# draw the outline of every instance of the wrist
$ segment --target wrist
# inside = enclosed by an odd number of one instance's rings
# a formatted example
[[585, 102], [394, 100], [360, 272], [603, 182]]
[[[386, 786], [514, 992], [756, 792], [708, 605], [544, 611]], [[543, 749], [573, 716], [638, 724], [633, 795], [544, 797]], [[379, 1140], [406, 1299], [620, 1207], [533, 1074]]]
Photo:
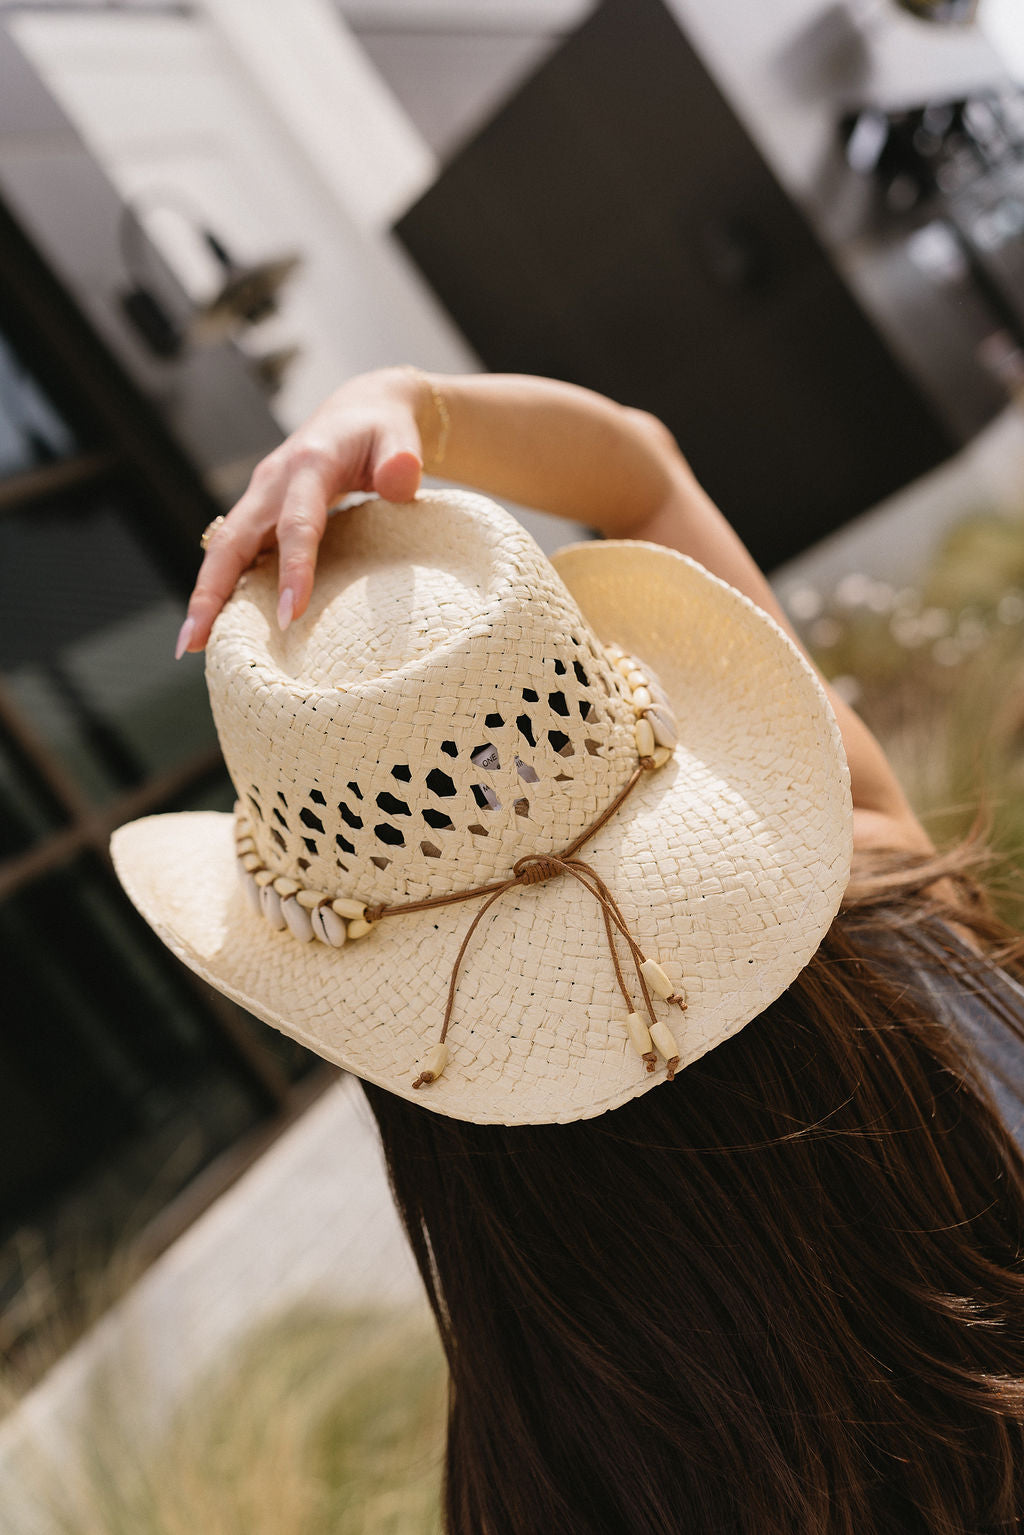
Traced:
[[412, 406], [422, 447], [424, 468], [430, 472], [440, 470], [444, 464], [451, 430], [451, 414], [446, 386], [448, 382], [442, 375], [433, 375], [411, 364], [404, 364], [397, 371], [402, 374], [405, 388], [411, 391]]

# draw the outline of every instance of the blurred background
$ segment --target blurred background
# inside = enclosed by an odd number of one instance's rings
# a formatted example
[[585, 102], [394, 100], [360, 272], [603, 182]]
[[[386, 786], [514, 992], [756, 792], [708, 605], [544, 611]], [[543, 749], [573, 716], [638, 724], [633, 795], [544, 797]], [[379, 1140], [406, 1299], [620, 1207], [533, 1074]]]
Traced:
[[[240, 1422], [238, 1466], [251, 1466], [303, 1359], [340, 1360], [291, 1448], [278, 1446], [238, 1528], [253, 1532], [432, 1528], [442, 1374], [357, 1094], [321, 1062], [254, 1021], [175, 964], [122, 897], [105, 853], [114, 826], [150, 811], [231, 807], [198, 658], [170, 659], [205, 524], [241, 494], [253, 466], [347, 374], [402, 360], [433, 370], [514, 369], [568, 378], [660, 415], [764, 567], [823, 667], [876, 728], [936, 837], [961, 835], [982, 807], [998, 849], [1019, 859], [1024, 824], [1024, 15], [1014, 0], [372, 0], [0, 0], [0, 947], [4, 992], [0, 1038], [0, 1349], [7, 1416], [0, 1424], [0, 1466], [24, 1465], [28, 1441], [66, 1464], [70, 1441], [125, 1440], [124, 1401], [154, 1409], [145, 1477], [107, 1467], [52, 1525], [38, 1486], [0, 1519], [4, 1531], [236, 1529], [191, 1505], [157, 1512], [152, 1487], [203, 1482], [166, 1423], [206, 1368], [228, 1370], [203, 1409]], [[548, 550], [576, 529], [522, 513]], [[306, 1430], [333, 1452], [308, 1479]], [[255, 1324], [265, 1331], [226, 1367], [227, 1348]], [[351, 1447], [370, 1483], [355, 1497], [346, 1459]]]

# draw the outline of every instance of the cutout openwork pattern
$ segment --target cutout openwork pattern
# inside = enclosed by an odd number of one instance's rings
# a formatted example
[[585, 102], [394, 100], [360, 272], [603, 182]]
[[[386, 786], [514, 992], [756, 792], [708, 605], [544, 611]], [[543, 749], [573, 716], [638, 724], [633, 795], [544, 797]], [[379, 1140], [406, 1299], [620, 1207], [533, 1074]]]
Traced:
[[[499, 518], [486, 531], [482, 562], [464, 570], [466, 552], [480, 532], [477, 507], [463, 511], [457, 496], [449, 535], [423, 546], [412, 581], [397, 574], [409, 556], [409, 520], [397, 520], [383, 561], [376, 543], [391, 514], [382, 507], [367, 515], [365, 551], [353, 544], [354, 515], [333, 552], [329, 536], [320, 552], [324, 570], [334, 555], [340, 574], [331, 598], [313, 604], [283, 639], [255, 613], [274, 608], [273, 572], [250, 571], [236, 639], [216, 650], [211, 697], [222, 733], [240, 749], [224, 752], [251, 823], [256, 850], [275, 873], [342, 896], [356, 889], [372, 902], [427, 896], [448, 884], [493, 878], [523, 851], [558, 846], [601, 810], [629, 770], [632, 707], [625, 681], [544, 558], [521, 529]], [[259, 653], [260, 687], [251, 692], [253, 654]]]
[[[437, 741], [435, 760], [414, 772], [408, 760], [381, 760], [347, 779], [343, 798], [328, 794], [319, 783], [270, 792], [269, 831], [276, 855], [303, 871], [329, 851], [338, 871], [357, 874], [361, 862], [387, 870], [394, 850], [435, 863], [464, 845], [458, 834], [480, 840], [491, 837], [494, 823], [532, 819], [534, 793], [566, 794], [575, 777], [561, 766], [581, 753], [599, 758], [606, 749], [606, 731], [615, 727], [622, 694], [607, 656], [598, 654], [585, 636], [571, 631], [565, 640], [581, 654], [571, 657], [554, 655], [543, 660], [533, 686], [517, 686], [514, 697], [498, 707], [483, 703], [478, 716], [481, 729], [475, 740], [448, 736]], [[267, 825], [266, 793], [254, 783], [245, 793], [255, 826]], [[426, 836], [409, 835], [413, 822], [421, 822]], [[366, 817], [365, 806], [372, 805], [379, 814]], [[380, 787], [381, 775], [396, 787]]]

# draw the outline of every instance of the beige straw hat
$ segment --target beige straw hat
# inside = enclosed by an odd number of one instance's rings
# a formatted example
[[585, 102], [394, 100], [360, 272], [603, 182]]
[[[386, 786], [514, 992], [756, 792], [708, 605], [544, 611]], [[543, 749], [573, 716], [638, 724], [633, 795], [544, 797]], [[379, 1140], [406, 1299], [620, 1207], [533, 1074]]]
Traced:
[[214, 717], [239, 802], [235, 814], [161, 814], [120, 827], [111, 841], [116, 870], [134, 904], [184, 964], [256, 1015], [352, 1072], [444, 1114], [477, 1122], [544, 1123], [595, 1116], [647, 1090], [735, 1033], [777, 997], [810, 959], [836, 913], [848, 878], [852, 822], [848, 774], [836, 721], [812, 668], [774, 623], [744, 597], [686, 557], [652, 544], [604, 541], [573, 545], [549, 562], [519, 522], [478, 495], [427, 491], [405, 507], [372, 501], [330, 518], [309, 611], [283, 634], [276, 629], [276, 560], [269, 556], [247, 573], [218, 619], [208, 648], [207, 678]]

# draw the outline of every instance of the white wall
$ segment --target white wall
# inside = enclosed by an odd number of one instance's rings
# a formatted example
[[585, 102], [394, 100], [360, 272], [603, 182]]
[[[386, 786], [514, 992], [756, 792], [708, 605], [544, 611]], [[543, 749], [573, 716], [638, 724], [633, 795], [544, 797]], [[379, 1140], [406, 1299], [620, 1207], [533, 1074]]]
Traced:
[[1024, 85], [1024, 7], [1021, 0], [980, 0], [979, 24], [1006, 63], [1012, 76], [1019, 84]]
[[435, 174], [433, 156], [331, 8], [320, 0], [207, 0], [188, 15], [21, 13], [8, 18], [13, 32], [124, 196], [138, 205], [147, 228], [197, 298], [210, 293], [217, 272], [194, 234], [189, 211], [212, 228], [239, 259], [256, 261], [294, 249], [304, 257], [302, 271], [286, 290], [281, 315], [246, 335], [244, 345], [257, 352], [296, 342], [303, 351], [275, 405], [284, 426], [295, 425], [345, 375], [404, 359], [435, 369], [456, 370], [473, 366], [472, 354], [386, 230], [391, 217]]

